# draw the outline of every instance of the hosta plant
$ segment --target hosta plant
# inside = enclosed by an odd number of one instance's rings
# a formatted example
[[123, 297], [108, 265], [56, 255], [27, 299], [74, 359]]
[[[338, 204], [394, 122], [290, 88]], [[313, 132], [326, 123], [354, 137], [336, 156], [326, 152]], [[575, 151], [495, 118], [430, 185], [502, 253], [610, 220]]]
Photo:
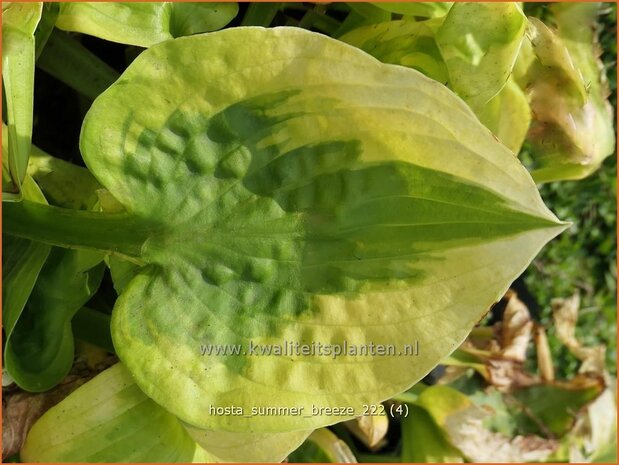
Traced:
[[[317, 428], [361, 416], [367, 409], [411, 387], [461, 344], [473, 327], [523, 271], [543, 245], [567, 227], [543, 204], [532, 177], [514, 155], [522, 140], [507, 145], [498, 98], [528, 110], [528, 101], [512, 75], [529, 23], [516, 3], [495, 8], [467, 4], [426, 6], [407, 13], [395, 5], [358, 10], [360, 14], [411, 14], [407, 27], [427, 38], [416, 42], [439, 60], [428, 67], [449, 77], [448, 84], [421, 66], [396, 66], [354, 40], [366, 33], [352, 31], [339, 40], [295, 27], [231, 27], [217, 33], [236, 13], [236, 5], [75, 3], [41, 13], [53, 16], [57, 28], [148, 48], [93, 102], [83, 121], [79, 145], [86, 169], [64, 164], [33, 147], [29, 170], [9, 170], [16, 195], [3, 204], [3, 233], [24, 250], [40, 249], [13, 257], [21, 273], [2, 277], [23, 291], [4, 313], [7, 336], [6, 366], [14, 380], [25, 389], [43, 392], [67, 374], [73, 349], [70, 320], [95, 292], [106, 264], [119, 294], [111, 315], [111, 337], [120, 362], [74, 392], [35, 423], [20, 454], [23, 461], [277, 461], [283, 459]], [[255, 347], [296, 346], [395, 346], [398, 353], [330, 354], [289, 352], [266, 355]], [[492, 53], [464, 58], [456, 31], [467, 26]], [[65, 36], [63, 44], [92, 63], [95, 59]], [[54, 307], [43, 302], [53, 287], [63, 290]], [[8, 154], [26, 150], [13, 146], [10, 117]], [[43, 187], [43, 193], [26, 194], [27, 183]], [[398, 352], [412, 343], [419, 348], [414, 355]], [[467, 22], [472, 15], [488, 26], [488, 30]], [[76, 187], [71, 193], [60, 188], [69, 179]], [[491, 24], [509, 36], [493, 37]], [[359, 27], [391, 30], [391, 24], [368, 26]], [[205, 346], [229, 350], [206, 353]], [[48, 206], [43, 195], [57, 199]], [[323, 433], [311, 436], [320, 443]]]

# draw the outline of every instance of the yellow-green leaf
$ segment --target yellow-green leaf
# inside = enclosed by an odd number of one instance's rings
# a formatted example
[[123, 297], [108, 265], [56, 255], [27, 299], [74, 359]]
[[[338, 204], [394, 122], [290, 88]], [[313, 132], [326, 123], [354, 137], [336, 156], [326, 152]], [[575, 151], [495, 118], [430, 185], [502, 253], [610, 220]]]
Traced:
[[452, 6], [454, 2], [381, 2], [379, 3], [372, 3], [377, 7], [393, 13], [409, 16], [428, 18], [444, 16]]
[[80, 32], [112, 41], [146, 47], [176, 37], [221, 29], [233, 19], [238, 12], [238, 4], [233, 2], [140, 2], [136, 3], [120, 2], [67, 2], [62, 4], [56, 24], [58, 28], [68, 31]]
[[526, 27], [526, 17], [517, 3], [457, 3], [451, 8], [437, 34], [437, 42], [449, 72], [450, 80], [450, 87], [475, 109], [482, 107], [498, 94], [505, 85], [511, 73], [523, 40]]
[[320, 462], [333, 463], [358, 463], [348, 444], [336, 436], [333, 432], [326, 428], [322, 428], [313, 432], [307, 439], [300, 448], [295, 451], [288, 459], [289, 462], [310, 463]]
[[607, 99], [608, 91], [605, 73], [598, 57], [597, 35], [595, 28], [600, 4], [576, 2], [552, 8], [558, 28], [556, 33], [535, 18], [529, 18], [529, 35], [535, 59], [531, 60], [531, 55], [528, 51], [524, 59], [529, 64], [525, 75], [520, 78], [521, 85], [529, 97], [534, 119], [528, 138], [531, 142], [536, 168], [532, 175], [537, 182], [583, 178], [597, 170], [603, 160], [615, 151], [615, 135], [613, 127], [614, 114]]
[[190, 435], [203, 449], [207, 451], [212, 459], [219, 462], [281, 462], [293, 451], [310, 435], [313, 431], [298, 431], [282, 433], [244, 433], [220, 431], [206, 431], [187, 426], [187, 430]]
[[[119, 79], [95, 101], [85, 120], [80, 143], [84, 159], [95, 176], [126, 209], [129, 223], [148, 237], [140, 247], [128, 249], [145, 264], [125, 288], [113, 311], [112, 329], [116, 351], [145, 393], [185, 422], [201, 429], [267, 433], [306, 430], [362, 415], [364, 404], [374, 404], [410, 387], [462, 342], [473, 326], [546, 242], [565, 228], [544, 205], [526, 169], [481, 124], [465, 103], [442, 85], [409, 68], [383, 64], [358, 49], [327, 37], [295, 28], [266, 28], [247, 27], [163, 42], [142, 53]], [[365, 355], [282, 353], [289, 344], [365, 348]], [[240, 406], [242, 415], [207, 415], [210, 406]], [[280, 415], [252, 415], [252, 408], [282, 408]], [[255, 355], [254, 347], [279, 348], [281, 355]], [[391, 355], [369, 352], [368, 345], [391, 347]], [[324, 408], [352, 407], [336, 415]], [[215, 353], [224, 346], [239, 353]]]
[[396, 64], [412, 68], [442, 83], [447, 84], [449, 80], [448, 71], [436, 42], [435, 31], [444, 19], [439, 19], [420, 22], [408, 20], [391, 21], [357, 28], [344, 35], [339, 39], [363, 50], [385, 63]]
[[515, 154], [518, 154], [526, 137], [531, 121], [531, 111], [525, 94], [511, 78], [499, 93], [495, 96], [485, 105], [479, 109], [476, 113], [482, 123], [507, 147]]
[[3, 162], [3, 200], [18, 200], [22, 198], [21, 185], [26, 175], [31, 142], [33, 122], [33, 106], [35, 55], [35, 40], [34, 33], [42, 13], [42, 3], [38, 2], [26, 3], [12, 2], [2, 4], [2, 67], [3, 87], [7, 108], [8, 140], [8, 150], [3, 152], [4, 157], [8, 157], [8, 177], [5, 173], [5, 166]]
[[20, 453], [20, 459], [27, 462], [203, 462], [210, 458], [191, 438], [178, 420], [150, 399], [137, 387], [130, 374], [121, 364], [116, 364], [79, 388], [58, 404], [46, 412], [33, 426]]

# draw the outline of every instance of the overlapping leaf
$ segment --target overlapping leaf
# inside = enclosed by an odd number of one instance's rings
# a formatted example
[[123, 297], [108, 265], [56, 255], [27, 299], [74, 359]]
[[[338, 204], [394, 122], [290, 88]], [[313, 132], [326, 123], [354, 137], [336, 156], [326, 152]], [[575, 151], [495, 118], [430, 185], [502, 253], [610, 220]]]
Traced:
[[[2, 240], [3, 251], [2, 258], [2, 321], [6, 344], [10, 343], [13, 332], [17, 325], [28, 300], [32, 292], [38, 277], [47, 259], [51, 249], [49, 245], [20, 238], [3, 235]], [[21, 195], [27, 200], [43, 204], [47, 203], [45, 197], [38, 186], [30, 176], [26, 175], [22, 187]], [[2, 142], [3, 155], [8, 152], [8, 128], [3, 123], [2, 128], [3, 133]], [[3, 157], [2, 161], [3, 167], [3, 174], [8, 172], [8, 157]]]
[[118, 78], [118, 73], [106, 63], [91, 52], [78, 41], [67, 33], [56, 29], [51, 34], [44, 50], [37, 62], [37, 66], [74, 89], [83, 95], [93, 100]]
[[403, 15], [427, 18], [444, 16], [452, 6], [454, 2], [383, 2], [372, 4], [387, 11]]
[[[483, 128], [466, 105], [442, 85], [406, 68], [384, 65], [357, 49], [319, 35], [292, 28], [241, 28], [165, 42], [142, 53], [114, 86], [99, 97], [85, 119], [81, 142], [82, 153], [93, 174], [124, 206], [132, 222], [148, 239], [137, 251], [146, 264], [130, 282], [116, 304], [112, 325], [116, 350], [144, 392], [190, 425], [211, 430], [275, 432], [308, 429], [352, 417], [326, 414], [267, 416], [250, 414], [253, 407], [299, 408], [351, 406], [359, 416], [363, 404], [375, 403], [409, 387], [461, 343], [473, 325], [546, 242], [564, 228], [544, 206], [530, 177], [518, 161]], [[247, 352], [250, 344], [392, 344], [400, 349], [416, 339], [422, 348], [420, 356], [349, 356], [337, 358], [317, 355], [253, 356]], [[201, 355], [202, 344], [239, 344], [241, 355]], [[245, 417], [205, 415], [210, 405], [243, 407]]]
[[[2, 304], [3, 310], [2, 315], [3, 327], [8, 340], [18, 320], [31, 293], [41, 269], [50, 251], [50, 246], [46, 244], [33, 242], [24, 239], [3, 235], [2, 276]], [[45, 198], [31, 178], [26, 177], [23, 186], [24, 197], [32, 201], [46, 203]]]
[[451, 88], [476, 110], [484, 105], [500, 92], [505, 85], [511, 73], [523, 40], [526, 26], [526, 19], [518, 3], [457, 3], [452, 8], [437, 33], [437, 42], [444, 60], [449, 70]]
[[74, 345], [71, 327], [71, 320], [74, 315], [97, 290], [103, 273], [102, 254], [95, 252], [70, 250], [53, 248], [42, 269], [26, 305], [9, 338], [4, 352], [6, 368], [19, 386], [28, 391], [40, 392], [52, 388], [70, 371], [74, 357]]
[[[426, 456], [429, 461], [457, 461], [465, 458], [473, 462], [489, 462], [493, 460], [500, 462], [512, 462], [539, 461], [548, 458], [558, 447], [556, 441], [547, 440], [531, 435], [517, 435], [513, 438], [499, 432], [492, 431], [483, 423], [491, 416], [490, 412], [477, 405], [467, 396], [447, 386], [437, 385], [428, 388], [421, 393], [414, 405], [417, 409], [412, 411], [412, 416], [420, 411], [424, 413], [427, 441], [420, 444], [421, 451], [426, 451], [433, 455]], [[406, 422], [414, 422], [407, 418]]]
[[129, 373], [120, 363], [110, 368], [79, 388], [64, 400], [46, 412], [32, 428], [20, 453], [21, 459], [25, 462], [202, 462], [210, 461], [209, 457], [189, 436], [177, 419], [145, 396], [135, 384]]
[[220, 2], [141, 2], [137, 3], [117, 2], [68, 2], [62, 4], [56, 25], [60, 29], [85, 33], [107, 40], [145, 47], [176, 37], [221, 29], [235, 17], [238, 11], [238, 4], [233, 2], [224, 3]]
[[200, 430], [186, 425], [188, 433], [209, 455], [213, 461], [224, 462], [281, 462], [310, 435], [313, 431], [297, 431], [282, 433], [246, 433]]
[[411, 67], [450, 87], [466, 101], [484, 124], [509, 148], [516, 153], [519, 151], [529, 126], [530, 114], [527, 101], [523, 93], [509, 78], [513, 70], [524, 37], [526, 18], [517, 3], [458, 3], [451, 8], [446, 16], [424, 21], [403, 20], [387, 22], [358, 28], [342, 36], [341, 40], [356, 46], [371, 54], [383, 62]]
[[[71, 330], [71, 319], [80, 308], [97, 290], [103, 271], [102, 254], [97, 252], [69, 250], [51, 247], [42, 243], [8, 236], [4, 238], [3, 273], [3, 323], [7, 336], [4, 354], [5, 368], [19, 386], [28, 391], [40, 392], [52, 388], [69, 372], [74, 358], [73, 336]], [[58, 205], [80, 208], [93, 207], [95, 191], [100, 186], [87, 170], [55, 158], [32, 146], [32, 154], [23, 186], [23, 195], [26, 200], [48, 203], [34, 180], [36, 178], [49, 197]]]
[[532, 45], [520, 60], [527, 64], [520, 66], [527, 71], [519, 80], [522, 87], [527, 92], [534, 119], [529, 135], [537, 168], [532, 174], [537, 181], [542, 182], [564, 179], [580, 179], [595, 171], [606, 157], [613, 153], [615, 145], [612, 109], [607, 100], [607, 87], [605, 74], [599, 61], [595, 28], [596, 20], [600, 5], [596, 3], [573, 3], [554, 7], [553, 11], [558, 28], [557, 34], [536, 18], [530, 18], [529, 37]]
[[402, 462], [431, 463], [460, 463], [464, 461], [461, 452], [451, 444], [445, 434], [436, 423], [430, 414], [424, 409], [415, 405], [410, 405], [408, 409], [408, 415], [402, 419], [402, 435], [403, 439]]
[[101, 186], [87, 169], [50, 155], [33, 145], [31, 151], [27, 172], [38, 184], [51, 204], [69, 208], [91, 210], [97, 201], [97, 190], [101, 189]]
[[442, 24], [443, 18], [420, 22], [405, 20], [392, 21], [358, 28], [344, 35], [339, 39], [365, 51], [385, 63], [402, 65], [415, 69], [432, 78], [445, 84], [449, 82], [448, 71], [436, 42], [435, 31]]
[[280, 462], [309, 435], [311, 431], [274, 434], [230, 433], [219, 431], [200, 431], [193, 428], [187, 428], [173, 416], [146, 396], [136, 385], [130, 374], [122, 364], [117, 364], [88, 382], [46, 413], [33, 427], [21, 452], [21, 459], [30, 462], [246, 462]]
[[506, 146], [516, 154], [519, 152], [528, 132], [531, 121], [531, 111], [525, 94], [511, 78], [499, 93], [477, 111], [476, 113], [482, 123]]
[[318, 462], [331, 463], [357, 463], [357, 460], [347, 444], [327, 428], [322, 428], [313, 432], [303, 444], [289, 456], [288, 461], [292, 463], [314, 463]]
[[2, 4], [2, 65], [3, 91], [6, 98], [8, 133], [8, 150], [4, 152], [4, 157], [8, 157], [8, 175], [4, 174], [6, 164], [3, 164], [3, 200], [16, 200], [21, 199], [21, 185], [26, 174], [32, 134], [33, 118], [33, 105], [35, 54], [35, 40], [34, 33], [42, 13], [42, 3], [38, 2], [27, 3], [12, 2]]

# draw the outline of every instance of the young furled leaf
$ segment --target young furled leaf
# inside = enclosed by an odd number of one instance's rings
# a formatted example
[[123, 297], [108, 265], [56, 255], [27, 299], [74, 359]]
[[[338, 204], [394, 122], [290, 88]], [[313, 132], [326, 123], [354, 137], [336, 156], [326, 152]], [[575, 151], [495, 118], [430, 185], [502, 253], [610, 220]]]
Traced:
[[[143, 391], [183, 421], [200, 429], [266, 433], [306, 430], [361, 415], [363, 405], [382, 401], [414, 384], [461, 343], [473, 326], [547, 241], [566, 228], [544, 205], [530, 176], [509, 150], [495, 140], [465, 104], [443, 85], [407, 68], [383, 64], [358, 49], [315, 33], [295, 29], [246, 27], [168, 41], [151, 47], [137, 58], [117, 82], [96, 99], [85, 119], [80, 146], [89, 169], [126, 209], [125, 215], [79, 214], [25, 204], [5, 209], [7, 232], [26, 237], [37, 233], [34, 223], [54, 224], [43, 233], [50, 242], [115, 250], [144, 263], [115, 304], [112, 325], [115, 349]], [[317, 350], [281, 354], [287, 344], [366, 348], [361, 355], [326, 356]], [[303, 415], [251, 415], [252, 407], [281, 409], [304, 408]], [[209, 407], [234, 404], [248, 415], [209, 415]], [[209, 354], [200, 350], [210, 344], [240, 352]], [[388, 355], [369, 352], [368, 345], [394, 346]], [[400, 353], [414, 343], [421, 348], [416, 355]], [[280, 348], [270, 355], [256, 355], [256, 349]], [[325, 409], [348, 406], [337, 415]]]

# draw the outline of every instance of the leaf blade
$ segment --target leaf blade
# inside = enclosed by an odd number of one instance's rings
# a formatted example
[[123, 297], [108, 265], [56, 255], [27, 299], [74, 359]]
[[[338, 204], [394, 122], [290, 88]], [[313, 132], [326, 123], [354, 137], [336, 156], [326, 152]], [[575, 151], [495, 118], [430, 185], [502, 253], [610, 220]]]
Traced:
[[233, 2], [225, 3], [206, 3], [190, 2], [186, 3], [152, 2], [135, 3], [115, 2], [80, 2], [63, 4], [56, 24], [61, 30], [80, 32], [116, 42], [145, 47], [179, 36], [220, 29], [230, 22], [238, 12], [238, 4]]
[[65, 399], [45, 413], [34, 425], [28, 435], [20, 454], [22, 459], [29, 462], [45, 461], [54, 462], [190, 462], [200, 453], [195, 443], [187, 434], [178, 420], [145, 396], [135, 384], [129, 372], [120, 364], [116, 364], [80, 387]]
[[[117, 84], [104, 92], [87, 116], [80, 145], [88, 167], [133, 216], [157, 224], [162, 233], [148, 239], [141, 251], [147, 264], [130, 282], [117, 302], [112, 321], [113, 338], [119, 354], [143, 390], [187, 423], [205, 429], [276, 432], [309, 429], [362, 414], [361, 405], [379, 402], [410, 386], [459, 345], [487, 307], [499, 298], [545, 242], [565, 228], [544, 206], [526, 169], [483, 128], [467, 106], [441, 85], [409, 69], [381, 64], [361, 51], [314, 34], [290, 28], [239, 28], [206, 35], [179, 39], [155, 46], [136, 59]], [[349, 360], [327, 360], [317, 357], [200, 356], [200, 344], [275, 344], [287, 341], [361, 344], [365, 342], [410, 344], [409, 335], [416, 335], [424, 355], [416, 358], [375, 356]], [[332, 415], [239, 418], [197, 415], [211, 406], [238, 404], [249, 414], [252, 407], [300, 407], [350, 405], [358, 411], [335, 419]], [[202, 66], [174, 82], [168, 78], [190, 63]], [[180, 321], [169, 312], [170, 300], [185, 309]], [[456, 311], [450, 296], [470, 287]], [[198, 59], [204, 48], [221, 58], [207, 62]], [[257, 55], [270, 58], [265, 65], [255, 66]], [[170, 98], [151, 98], [152, 87]], [[201, 91], [205, 78], [216, 91]], [[508, 265], [495, 258], [508, 256]], [[256, 46], [233, 47], [240, 42]]]

